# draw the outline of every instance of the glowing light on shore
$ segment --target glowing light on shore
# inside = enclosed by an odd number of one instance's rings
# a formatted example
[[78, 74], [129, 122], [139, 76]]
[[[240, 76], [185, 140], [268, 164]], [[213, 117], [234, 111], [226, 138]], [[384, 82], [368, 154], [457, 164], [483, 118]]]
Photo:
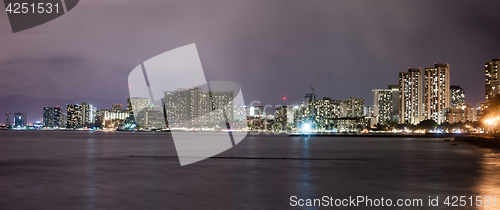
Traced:
[[302, 126], [302, 130], [306, 133], [309, 133], [311, 130], [311, 125], [308, 123], [307, 123]]

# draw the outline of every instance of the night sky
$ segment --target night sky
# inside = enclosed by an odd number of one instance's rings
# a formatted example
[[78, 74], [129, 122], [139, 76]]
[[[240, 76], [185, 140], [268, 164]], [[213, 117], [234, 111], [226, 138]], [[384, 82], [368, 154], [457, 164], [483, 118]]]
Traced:
[[43, 106], [57, 106], [85, 102], [95, 105], [98, 109], [109, 108], [112, 103], [126, 104], [128, 93], [127, 77], [131, 70], [143, 61], [169, 50], [192, 43], [196, 43], [207, 80], [232, 81], [240, 84], [246, 102], [261, 101], [262, 105], [299, 104], [317, 78], [319, 71], [323, 71], [316, 89], [317, 98], [328, 97], [338, 100], [352, 96], [364, 98], [368, 106], [373, 103], [372, 89], [398, 84], [398, 72], [407, 71], [408, 67], [417, 68], [431, 67], [436, 63], [449, 63], [451, 67], [451, 85], [459, 85], [465, 90], [467, 103], [475, 104], [484, 100], [484, 63], [500, 56], [500, 1], [414, 0], [341, 1], [329, 0], [191, 0], [82, 0], [73, 10], [59, 18], [37, 27], [13, 34], [5, 11], [0, 13], [0, 113], [16, 112], [18, 103], [23, 104], [19, 111], [28, 112], [28, 123], [40, 119]]

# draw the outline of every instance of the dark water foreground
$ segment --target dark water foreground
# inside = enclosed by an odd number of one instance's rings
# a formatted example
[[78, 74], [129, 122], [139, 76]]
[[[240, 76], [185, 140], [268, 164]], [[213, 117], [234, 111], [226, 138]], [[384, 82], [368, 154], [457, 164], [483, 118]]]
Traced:
[[[306, 199], [320, 198], [326, 196], [343, 199], [352, 196], [367, 196], [371, 198], [410, 199], [424, 199], [424, 207], [378, 207], [378, 209], [456, 209], [443, 204], [445, 196], [500, 196], [500, 154], [495, 151], [468, 145], [431, 138], [393, 138], [313, 137], [266, 135], [250, 135], [238, 145], [214, 158], [183, 167], [179, 166], [173, 142], [168, 133], [76, 132], [48, 131], [0, 131], [0, 209], [200, 209], [294, 209], [290, 205], [290, 196]], [[440, 196], [439, 207], [427, 207], [428, 196]], [[500, 198], [497, 198], [497, 207], [458, 207], [458, 209], [500, 209]], [[364, 206], [357, 206], [350, 209], [368, 209]]]

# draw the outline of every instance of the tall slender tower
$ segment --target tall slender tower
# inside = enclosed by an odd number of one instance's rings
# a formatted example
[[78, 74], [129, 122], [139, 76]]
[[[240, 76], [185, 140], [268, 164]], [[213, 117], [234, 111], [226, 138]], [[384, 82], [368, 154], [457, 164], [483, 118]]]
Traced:
[[80, 111], [81, 113], [80, 106], [78, 105], [74, 105], [68, 104], [67, 107], [67, 120], [66, 127], [69, 128], [76, 128], [81, 127], [81, 123], [81, 121], [82, 123]]
[[399, 120], [401, 124], [407, 123], [408, 124], [417, 124], [421, 121], [422, 117], [422, 72], [420, 68], [409, 68], [407, 72], [399, 72], [399, 101]]
[[54, 112], [54, 119], [53, 123], [54, 122], [53, 126], [56, 127], [62, 127], [63, 123], [62, 125], [62, 113], [63, 115], [62, 110], [62, 108], [58, 106], [57, 106], [53, 108]]
[[443, 123], [445, 120], [444, 113], [445, 115], [445, 109], [450, 107], [450, 65], [446, 63], [447, 64], [437, 64], [433, 67], [425, 68], [425, 80], [424, 113], [425, 119], [431, 119], [435, 121], [439, 124]]
[[496, 58], [498, 59], [494, 59], [490, 62], [486, 62], [485, 65], [485, 98], [486, 102], [490, 100], [495, 94], [499, 94], [500, 92], [500, 84], [498, 72], [498, 68], [500, 65], [500, 58]]
[[43, 127], [53, 127], [54, 125], [54, 109], [51, 107], [44, 107], [43, 110]]

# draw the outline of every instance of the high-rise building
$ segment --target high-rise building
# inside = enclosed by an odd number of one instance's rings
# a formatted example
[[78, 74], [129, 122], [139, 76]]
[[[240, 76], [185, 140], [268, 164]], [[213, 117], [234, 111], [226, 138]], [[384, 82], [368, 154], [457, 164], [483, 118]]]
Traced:
[[210, 126], [217, 125], [223, 122], [232, 122], [234, 119], [234, 103], [233, 105], [234, 93], [231, 91], [210, 91], [199, 88], [193, 88], [189, 89], [179, 89], [175, 91], [168, 91], [164, 92], [164, 96], [165, 110], [169, 127], [180, 126], [180, 127], [187, 126]]
[[62, 113], [61, 117], [62, 115], [61, 126], [59, 127], [67, 127], [67, 113]]
[[27, 114], [25, 113], [15, 113], [14, 124], [15, 127], [21, 128], [26, 126], [27, 124]]
[[376, 122], [381, 124], [386, 122], [387, 121], [391, 121], [393, 117], [393, 99], [392, 90], [390, 89], [374, 89], [373, 91], [374, 95], [373, 110], [373, 116], [371, 117], [375, 117]]
[[[310, 124], [311, 127], [315, 129], [332, 129], [332, 120], [345, 116], [344, 112], [346, 108], [345, 104], [338, 100], [333, 100], [328, 97], [324, 97], [323, 99], [318, 100], [306, 101], [302, 103], [299, 107], [293, 109], [294, 111], [294, 118], [293, 118], [295, 126], [299, 128], [303, 127], [306, 124]], [[288, 110], [287, 113], [288, 116]]]
[[44, 107], [43, 110], [43, 118], [42, 123], [43, 127], [53, 127], [54, 125], [54, 109], [51, 107]]
[[96, 109], [92, 104], [82, 103], [83, 104], [79, 105], [80, 114], [81, 122], [80, 121], [81, 126], [90, 125], [94, 124], [95, 122], [95, 115]]
[[364, 107], [365, 109], [364, 103], [364, 99], [360, 98], [356, 98], [353, 96], [347, 99], [343, 99], [344, 111], [344, 116], [347, 117], [363, 117], [364, 115]]
[[459, 86], [450, 86], [450, 94], [451, 98], [450, 99], [450, 104], [451, 102], [450, 108], [460, 108], [464, 106], [465, 106], [465, 93], [463, 89]]
[[498, 68], [500, 65], [500, 58], [496, 58], [498, 59], [494, 59], [490, 62], [486, 62], [485, 65], [485, 99], [487, 103], [494, 95], [495, 95], [500, 93], [500, 80], [498, 72]]
[[275, 122], [281, 124], [282, 128], [285, 129], [289, 127], [293, 127], [294, 121], [294, 115], [295, 109], [299, 108], [298, 107], [288, 106], [282, 106], [275, 109]]
[[7, 112], [5, 116], [5, 124], [7, 127], [11, 127], [12, 125], [12, 121], [13, 123], [12, 117], [10, 112]]
[[63, 127], [63, 115], [62, 108], [58, 106], [57, 106], [53, 108], [54, 112], [53, 125], [55, 127]]
[[422, 73], [420, 68], [409, 68], [407, 72], [399, 72], [399, 104], [398, 102], [399, 109], [399, 122], [402, 124], [417, 124], [421, 121], [422, 117]]
[[445, 109], [450, 107], [450, 68], [449, 64], [435, 64], [434, 67], [425, 68], [425, 73], [424, 78], [425, 82], [424, 99], [424, 110], [423, 114], [426, 119], [431, 119], [435, 121], [439, 124], [443, 123], [445, 120], [444, 113], [445, 115]]
[[67, 104], [67, 120], [66, 127], [69, 128], [78, 128], [82, 126], [81, 121], [82, 123], [81, 117], [81, 113], [80, 106], [76, 104], [76, 105]]
[[399, 98], [400, 92], [399, 85], [390, 85], [389, 84], [388, 89], [391, 90], [392, 98], [392, 106], [393, 110], [391, 120], [394, 121], [399, 122], [399, 102], [400, 102]]
[[[149, 109], [152, 105], [149, 99], [145, 98], [134, 97], [129, 99], [129, 103], [127, 104], [127, 108], [129, 111], [130, 112], [138, 112], [133, 114], [138, 115], [141, 111]], [[131, 106], [131, 109], [128, 107]]]

